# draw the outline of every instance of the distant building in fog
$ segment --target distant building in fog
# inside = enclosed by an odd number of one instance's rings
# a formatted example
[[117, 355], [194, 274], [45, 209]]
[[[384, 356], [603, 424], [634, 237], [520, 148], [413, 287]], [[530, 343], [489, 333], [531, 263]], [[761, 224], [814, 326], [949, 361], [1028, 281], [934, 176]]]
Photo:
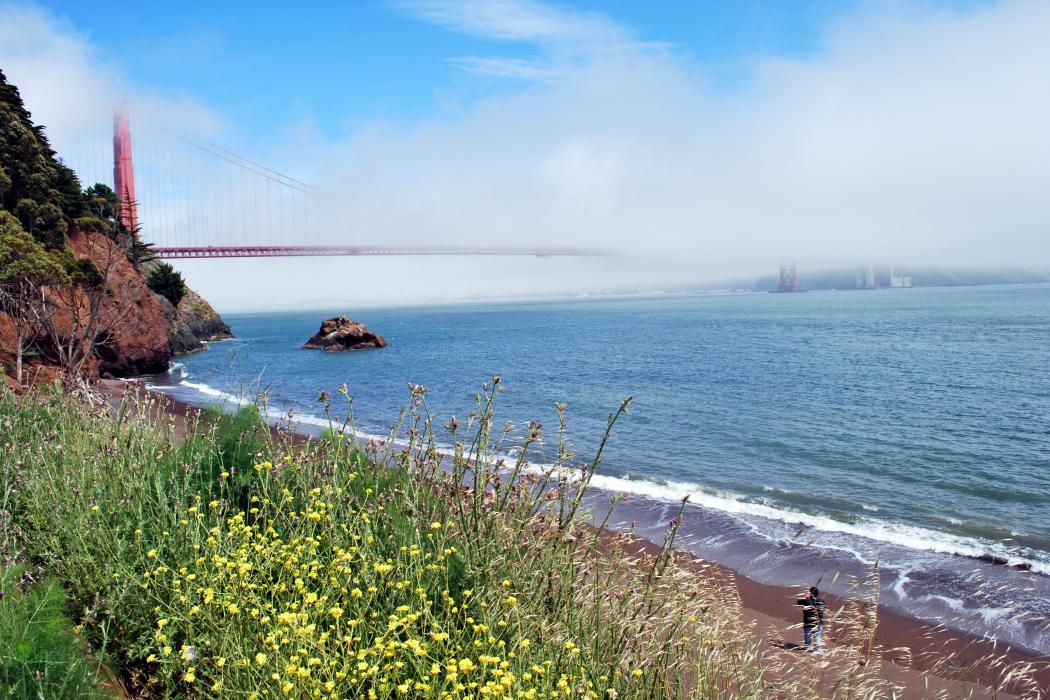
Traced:
[[912, 277], [908, 276], [896, 275], [893, 266], [878, 266], [870, 264], [858, 267], [855, 277], [855, 289], [905, 288], [913, 286]]
[[895, 275], [892, 265], [890, 268], [890, 287], [895, 288], [909, 288], [913, 286], [912, 276], [908, 275]]
[[856, 289], [873, 289], [878, 288], [874, 265], [861, 266], [857, 271], [856, 276]]

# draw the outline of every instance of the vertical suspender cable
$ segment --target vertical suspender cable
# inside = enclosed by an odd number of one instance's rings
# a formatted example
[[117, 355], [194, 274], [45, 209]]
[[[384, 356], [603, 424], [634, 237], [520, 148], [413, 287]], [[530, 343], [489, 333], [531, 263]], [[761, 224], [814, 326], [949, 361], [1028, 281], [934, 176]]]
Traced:
[[209, 193], [210, 197], [209, 201], [212, 214], [212, 235], [210, 238], [211, 244], [228, 245], [223, 225], [220, 208], [221, 196], [218, 183], [218, 166], [207, 154], [204, 159], [207, 164], [206, 172], [209, 183]]
[[186, 245], [195, 244], [195, 237], [198, 216], [193, 209], [193, 202], [195, 198], [195, 184], [192, 172], [192, 153], [186, 145], [179, 144], [181, 179], [181, 183], [184, 193], [184, 201], [186, 228]]
[[166, 161], [172, 202], [173, 228], [173, 246], [184, 246], [184, 227], [183, 198], [179, 191], [181, 180], [178, 166], [176, 150], [170, 138], [166, 134], [165, 146], [167, 153]]
[[181, 174], [178, 163], [178, 156], [176, 147], [171, 137], [167, 136], [166, 145], [168, 153], [168, 171], [173, 203], [173, 224], [175, 245], [180, 246], [185, 245], [184, 232], [186, 222], [183, 210], [184, 200], [181, 190], [182, 183]]
[[151, 175], [150, 197], [149, 206], [151, 215], [150, 222], [150, 229], [148, 240], [155, 243], [162, 240], [162, 228], [161, 223], [162, 207], [161, 198], [158, 193], [160, 185], [160, 178], [157, 136], [155, 131], [150, 132], [150, 160], [149, 164]]
[[180, 146], [184, 154], [185, 166], [184, 176], [187, 188], [187, 209], [189, 214], [188, 241], [193, 245], [197, 245], [198, 231], [200, 216], [196, 208], [198, 201], [197, 193], [198, 183], [194, 172], [196, 164], [196, 154], [186, 146]]
[[202, 173], [202, 182], [204, 186], [204, 193], [205, 197], [204, 204], [207, 210], [208, 223], [206, 228], [205, 245], [223, 245], [221, 238], [221, 233], [214, 215], [214, 189], [212, 181], [212, 171], [210, 162], [206, 153], [200, 150], [201, 155]]
[[223, 199], [226, 214], [226, 218], [229, 234], [232, 240], [234, 238], [235, 224], [234, 213], [232, 203], [233, 180], [234, 174], [230, 166], [226, 165], [224, 171], [225, 175], [224, 182], [225, 187]]
[[209, 239], [209, 245], [226, 245], [221, 219], [218, 215], [218, 194], [216, 180], [216, 166], [206, 153], [204, 157], [205, 165], [205, 174], [208, 185], [209, 206], [211, 223]]
[[235, 181], [236, 173], [227, 165], [224, 172], [225, 174], [225, 188], [224, 203], [231, 240], [235, 240], [240, 241], [239, 230], [237, 224], [234, 200]]
[[[140, 213], [138, 222], [145, 240], [156, 241], [156, 218], [154, 210], [156, 199], [155, 191], [156, 177], [153, 134], [148, 134], [148, 138], [140, 150], [142, 158], [145, 162], [147, 170], [147, 191], [144, 196], [137, 196], [139, 200], [138, 208]], [[141, 216], [143, 211], [147, 213], [146, 217]]]
[[165, 238], [169, 245], [178, 245], [174, 234], [175, 224], [174, 218], [175, 208], [175, 200], [173, 196], [169, 196], [170, 185], [172, 181], [168, 165], [167, 141], [162, 132], [158, 131], [161, 139], [160, 143], [161, 159], [161, 171], [164, 179], [162, 180], [165, 198], [168, 200], [165, 207], [166, 214], [165, 219]]
[[187, 245], [196, 245], [197, 228], [199, 220], [198, 214], [194, 208], [197, 185], [193, 176], [194, 154], [187, 145], [180, 144], [179, 149], [181, 154], [182, 168], [182, 181], [185, 192], [186, 226], [186, 237]]
[[202, 225], [200, 230], [201, 238], [200, 245], [212, 245], [212, 228], [210, 218], [210, 212], [208, 198], [208, 190], [206, 178], [206, 168], [205, 159], [203, 151], [197, 150], [198, 174], [198, 183], [200, 190], [200, 196], [201, 218]]
[[240, 186], [240, 195], [242, 208], [241, 213], [241, 233], [246, 243], [250, 235], [249, 216], [254, 223], [257, 215], [255, 206], [249, 206], [246, 179], [247, 175], [245, 170], [241, 169], [239, 176]]
[[283, 183], [277, 182], [276, 191], [278, 197], [279, 211], [279, 221], [278, 240], [285, 240], [288, 234], [285, 224], [285, 192]]
[[272, 243], [274, 238], [273, 233], [273, 222], [271, 188], [271, 183], [267, 179], [266, 184], [267, 192], [266, 196], [267, 210], [267, 242]]

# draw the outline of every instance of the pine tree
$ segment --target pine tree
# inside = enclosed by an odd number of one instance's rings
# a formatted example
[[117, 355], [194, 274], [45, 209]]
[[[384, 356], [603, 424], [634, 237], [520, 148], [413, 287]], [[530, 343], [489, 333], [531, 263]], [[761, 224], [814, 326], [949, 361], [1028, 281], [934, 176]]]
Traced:
[[12, 319], [16, 333], [16, 356], [15, 379], [21, 385], [24, 354], [35, 332], [33, 306], [37, 291], [45, 285], [68, 284], [70, 279], [63, 262], [54, 251], [49, 251], [25, 231], [18, 220], [8, 212], [0, 211], [0, 310]]
[[148, 274], [147, 283], [150, 290], [162, 296], [169, 301], [176, 308], [186, 292], [186, 287], [183, 276], [168, 263], [158, 263]]

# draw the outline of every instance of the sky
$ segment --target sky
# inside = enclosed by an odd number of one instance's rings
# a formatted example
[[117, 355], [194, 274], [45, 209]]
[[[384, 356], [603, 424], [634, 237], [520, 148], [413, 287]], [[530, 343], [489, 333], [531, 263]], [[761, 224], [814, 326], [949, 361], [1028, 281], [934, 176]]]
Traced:
[[[345, 3], [128, 3], [110, 14], [95, 2], [0, 2], [0, 65], [59, 150], [74, 162], [88, 124], [104, 122], [115, 99], [128, 98], [138, 114], [156, 114], [199, 136], [319, 187], [311, 206], [320, 242], [361, 244], [562, 245], [605, 248], [614, 254], [598, 258], [346, 258], [177, 262], [187, 279], [222, 310], [364, 305], [661, 288], [770, 274], [782, 260], [813, 269], [867, 262], [1050, 268], [1047, 193], [1050, 189], [1050, 41], [1050, 4], [1040, 0], [637, 2], [513, 0], [382, 0]], [[259, 207], [229, 208], [213, 218], [255, 222]], [[163, 217], [152, 217], [144, 232], [164, 239]], [[141, 120], [135, 121], [137, 143], [149, 144]], [[155, 205], [172, 208], [161, 187]]]

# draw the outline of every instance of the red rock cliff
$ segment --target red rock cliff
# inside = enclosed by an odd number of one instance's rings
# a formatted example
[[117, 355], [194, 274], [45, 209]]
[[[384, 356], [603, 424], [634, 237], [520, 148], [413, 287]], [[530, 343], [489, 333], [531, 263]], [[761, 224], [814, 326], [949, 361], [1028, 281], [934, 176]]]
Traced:
[[[133, 266], [115, 243], [103, 235], [72, 231], [69, 237], [69, 246], [78, 258], [88, 258], [107, 276], [106, 283], [109, 292], [102, 301], [100, 309], [100, 332], [96, 339], [95, 353], [98, 358], [89, 361], [85, 367], [86, 374], [90, 379], [104, 373], [126, 376], [163, 371], [167, 369], [171, 353], [168, 336], [171, 321], [166, 314], [163, 301], [147, 288], [145, 274]], [[28, 352], [25, 361], [25, 375], [28, 380], [38, 382], [52, 381], [58, 374], [57, 368], [50, 365], [47, 339], [39, 332], [35, 338], [36, 350]], [[15, 367], [15, 331], [13, 319], [0, 313], [0, 363], [9, 375]], [[55, 324], [60, 334], [69, 328], [71, 320], [67, 313], [65, 318], [56, 317]]]
[[107, 335], [95, 348], [99, 358], [98, 372], [126, 376], [163, 371], [167, 369], [171, 353], [168, 338], [169, 321], [162, 301], [147, 287], [145, 274], [133, 266], [116, 244], [104, 236], [74, 232], [69, 238], [69, 245], [78, 257], [91, 259], [101, 271], [108, 269], [107, 283], [113, 293], [103, 303], [102, 315], [107, 317]]

